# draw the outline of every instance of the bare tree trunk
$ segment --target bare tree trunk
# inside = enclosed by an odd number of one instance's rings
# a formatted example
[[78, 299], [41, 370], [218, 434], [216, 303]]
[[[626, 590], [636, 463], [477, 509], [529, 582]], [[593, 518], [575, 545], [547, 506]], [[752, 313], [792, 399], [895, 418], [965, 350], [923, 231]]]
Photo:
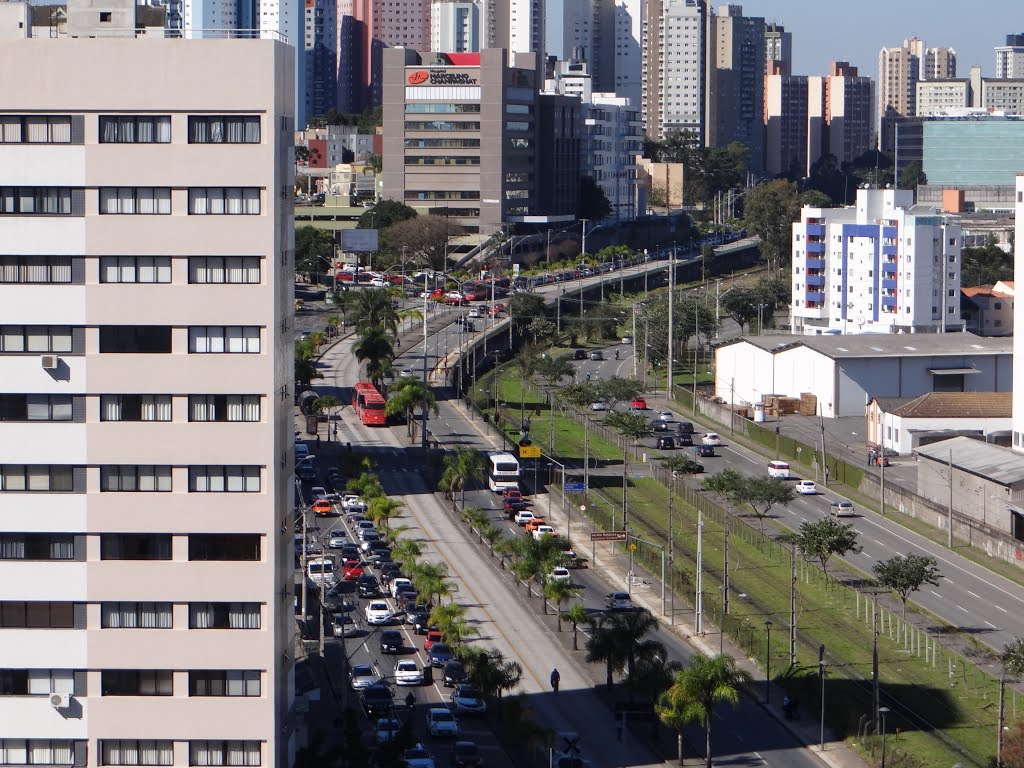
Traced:
[[706, 743], [705, 747], [706, 753], [706, 768], [713, 768], [712, 763], [711, 738], [711, 732], [712, 728], [711, 723], [712, 713], [706, 713], [707, 717], [705, 730], [706, 734]]

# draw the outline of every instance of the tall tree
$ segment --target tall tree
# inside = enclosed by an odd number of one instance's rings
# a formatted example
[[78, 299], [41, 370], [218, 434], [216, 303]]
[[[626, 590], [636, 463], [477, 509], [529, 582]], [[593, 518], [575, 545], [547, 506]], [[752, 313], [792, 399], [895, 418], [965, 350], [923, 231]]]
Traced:
[[586, 175], [580, 178], [579, 195], [579, 203], [577, 211], [577, 217], [592, 222], [602, 221], [613, 214], [612, 206], [603, 188], [596, 182], [592, 176]]
[[719, 702], [726, 702], [734, 706], [739, 702], [739, 690], [749, 679], [749, 675], [737, 667], [734, 659], [726, 654], [712, 657], [696, 652], [691, 658], [689, 667], [677, 674], [675, 682], [660, 698], [656, 704], [655, 710], [660, 720], [667, 726], [677, 731], [678, 757], [682, 766], [682, 732], [686, 725], [699, 723], [705, 730], [705, 752], [706, 768], [712, 768], [712, 724], [715, 705]]
[[963, 248], [961, 252], [962, 271], [961, 278], [961, 284], [966, 287], [986, 285], [992, 285], [998, 281], [1014, 279], [1014, 266], [1013, 255], [1007, 253], [1000, 248], [992, 240], [983, 246]]
[[394, 298], [390, 290], [386, 288], [365, 288], [354, 293], [351, 302], [350, 312], [356, 318], [355, 327], [357, 333], [364, 334], [372, 330], [379, 330], [392, 337], [396, 336], [398, 327], [401, 317], [394, 305]]
[[759, 520], [762, 533], [764, 532], [764, 522], [773, 507], [777, 505], [787, 506], [795, 497], [792, 489], [783, 479], [744, 475], [734, 470], [726, 469], [704, 480], [702, 484], [707, 489], [717, 493], [734, 505], [747, 504]]
[[447, 217], [432, 215], [420, 215], [395, 222], [381, 232], [382, 245], [397, 255], [405, 251], [405, 257], [409, 262], [418, 261], [428, 263], [434, 270], [443, 270], [447, 268], [446, 260], [449, 239], [464, 232], [464, 228]]
[[382, 200], [375, 205], [361, 214], [357, 224], [357, 228], [364, 229], [373, 229], [384, 230], [398, 222], [418, 216], [416, 210], [398, 201], [392, 200]]
[[295, 230], [295, 268], [297, 272], [303, 272], [312, 275], [329, 273], [333, 265], [334, 247], [334, 240], [333, 235], [330, 231], [316, 228], [312, 226], [297, 226]]
[[926, 584], [937, 586], [941, 577], [936, 558], [929, 555], [919, 555], [912, 552], [904, 556], [897, 555], [875, 564], [872, 569], [878, 582], [883, 586], [893, 591], [901, 600], [903, 607], [903, 619], [905, 622], [907, 602], [910, 596]]
[[394, 352], [390, 339], [386, 333], [379, 328], [371, 328], [362, 335], [352, 349], [354, 355], [359, 362], [366, 364], [367, 377], [379, 388], [384, 377], [390, 370]]
[[750, 325], [753, 320], [757, 319], [759, 312], [758, 294], [750, 288], [738, 286], [732, 289], [721, 301], [721, 309], [736, 322], [742, 334], [746, 326]]
[[857, 543], [857, 533], [851, 524], [844, 524], [831, 517], [826, 517], [817, 520], [801, 522], [798, 533], [793, 536], [793, 542], [807, 556], [818, 560], [827, 575], [827, 562], [834, 555], [842, 557], [850, 552], [860, 553], [863, 547]]
[[452, 452], [447, 453], [444, 458], [444, 469], [439, 485], [446, 495], [450, 495], [454, 503], [456, 492], [461, 492], [463, 506], [465, 506], [465, 486], [472, 481], [481, 481], [485, 476], [485, 467], [483, 459], [477, 450], [470, 448], [459, 448]]
[[922, 162], [919, 160], [914, 160], [906, 165], [900, 176], [899, 188], [909, 190], [916, 190], [917, 186], [927, 184], [927, 177], [923, 170]]
[[586, 661], [590, 663], [604, 663], [606, 670], [606, 685], [610, 690], [614, 682], [613, 675], [625, 669], [626, 659], [623, 647], [614, 634], [614, 627], [611, 622], [610, 614], [599, 613], [588, 616], [591, 626], [591, 631], [586, 642]]
[[388, 415], [405, 414], [407, 425], [407, 432], [411, 437], [414, 414], [418, 409], [421, 413], [425, 410], [438, 414], [435, 395], [430, 385], [425, 385], [420, 378], [406, 376], [394, 382], [390, 388], [392, 396], [388, 398], [386, 405], [386, 411]]
[[582, 589], [566, 581], [554, 580], [548, 578], [544, 586], [544, 597], [555, 603], [558, 622], [558, 631], [562, 632], [562, 621], [563, 615], [562, 606], [568, 599], [581, 595]]
[[799, 218], [799, 207], [796, 184], [782, 180], [773, 180], [759, 185], [747, 192], [744, 207], [744, 216], [746, 227], [761, 239], [760, 250], [768, 263], [769, 273], [774, 275], [778, 269], [789, 263], [792, 249], [792, 224]]

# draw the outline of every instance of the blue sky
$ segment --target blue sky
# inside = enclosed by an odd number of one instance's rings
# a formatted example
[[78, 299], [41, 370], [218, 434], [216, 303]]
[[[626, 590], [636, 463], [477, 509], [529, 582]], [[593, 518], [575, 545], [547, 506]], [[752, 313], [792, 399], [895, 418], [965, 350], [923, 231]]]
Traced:
[[[980, 64], [986, 77], [994, 74], [994, 46], [1004, 44], [1006, 34], [1024, 33], [1024, 3], [1019, 0], [974, 0], [968, 3], [949, 0], [818, 0], [817, 4], [804, 0], [748, 0], [741, 3], [745, 15], [758, 16], [781, 23], [793, 34], [794, 74], [826, 74], [829, 61], [846, 59], [859, 68], [861, 74], [876, 78], [878, 53], [882, 47], [900, 45], [905, 38], [918, 36], [930, 47], [953, 47], [957, 52], [958, 76], [966, 76], [971, 65]], [[721, 4], [710, 0], [715, 8]]]

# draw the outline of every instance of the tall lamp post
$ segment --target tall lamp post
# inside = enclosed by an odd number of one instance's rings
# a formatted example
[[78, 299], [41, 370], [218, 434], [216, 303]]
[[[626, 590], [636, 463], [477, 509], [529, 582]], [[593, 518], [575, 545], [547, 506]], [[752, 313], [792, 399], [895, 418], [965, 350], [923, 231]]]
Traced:
[[886, 730], [886, 716], [890, 713], [890, 709], [886, 707], [879, 707], [878, 712], [881, 717], [882, 739], [881, 768], [885, 768], [886, 764], [886, 745], [887, 741]]
[[421, 448], [426, 449], [428, 445], [427, 433], [428, 407], [426, 399], [426, 395], [428, 387], [428, 311], [429, 291], [427, 288], [427, 274], [425, 271], [424, 276], [423, 333], [423, 363], [422, 380], [424, 399], [422, 406], [422, 421]]
[[765, 623], [767, 638], [766, 654], [765, 693], [766, 704], [770, 704], [771, 679], [770, 668], [770, 634], [773, 623], [771, 620], [766, 620]]
[[820, 683], [820, 747], [821, 751], [825, 751], [825, 740], [824, 736], [825, 718], [825, 674], [827, 665], [826, 661], [822, 660], [818, 662], [819, 669]]

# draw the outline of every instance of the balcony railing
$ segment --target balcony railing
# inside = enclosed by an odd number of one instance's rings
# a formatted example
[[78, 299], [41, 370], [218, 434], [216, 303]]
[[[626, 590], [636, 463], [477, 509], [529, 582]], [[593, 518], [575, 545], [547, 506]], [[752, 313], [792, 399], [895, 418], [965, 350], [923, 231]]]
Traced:
[[825, 251], [825, 243], [821, 242], [813, 241], [808, 241], [806, 244], [806, 249], [808, 253], [814, 253], [823, 254]]

